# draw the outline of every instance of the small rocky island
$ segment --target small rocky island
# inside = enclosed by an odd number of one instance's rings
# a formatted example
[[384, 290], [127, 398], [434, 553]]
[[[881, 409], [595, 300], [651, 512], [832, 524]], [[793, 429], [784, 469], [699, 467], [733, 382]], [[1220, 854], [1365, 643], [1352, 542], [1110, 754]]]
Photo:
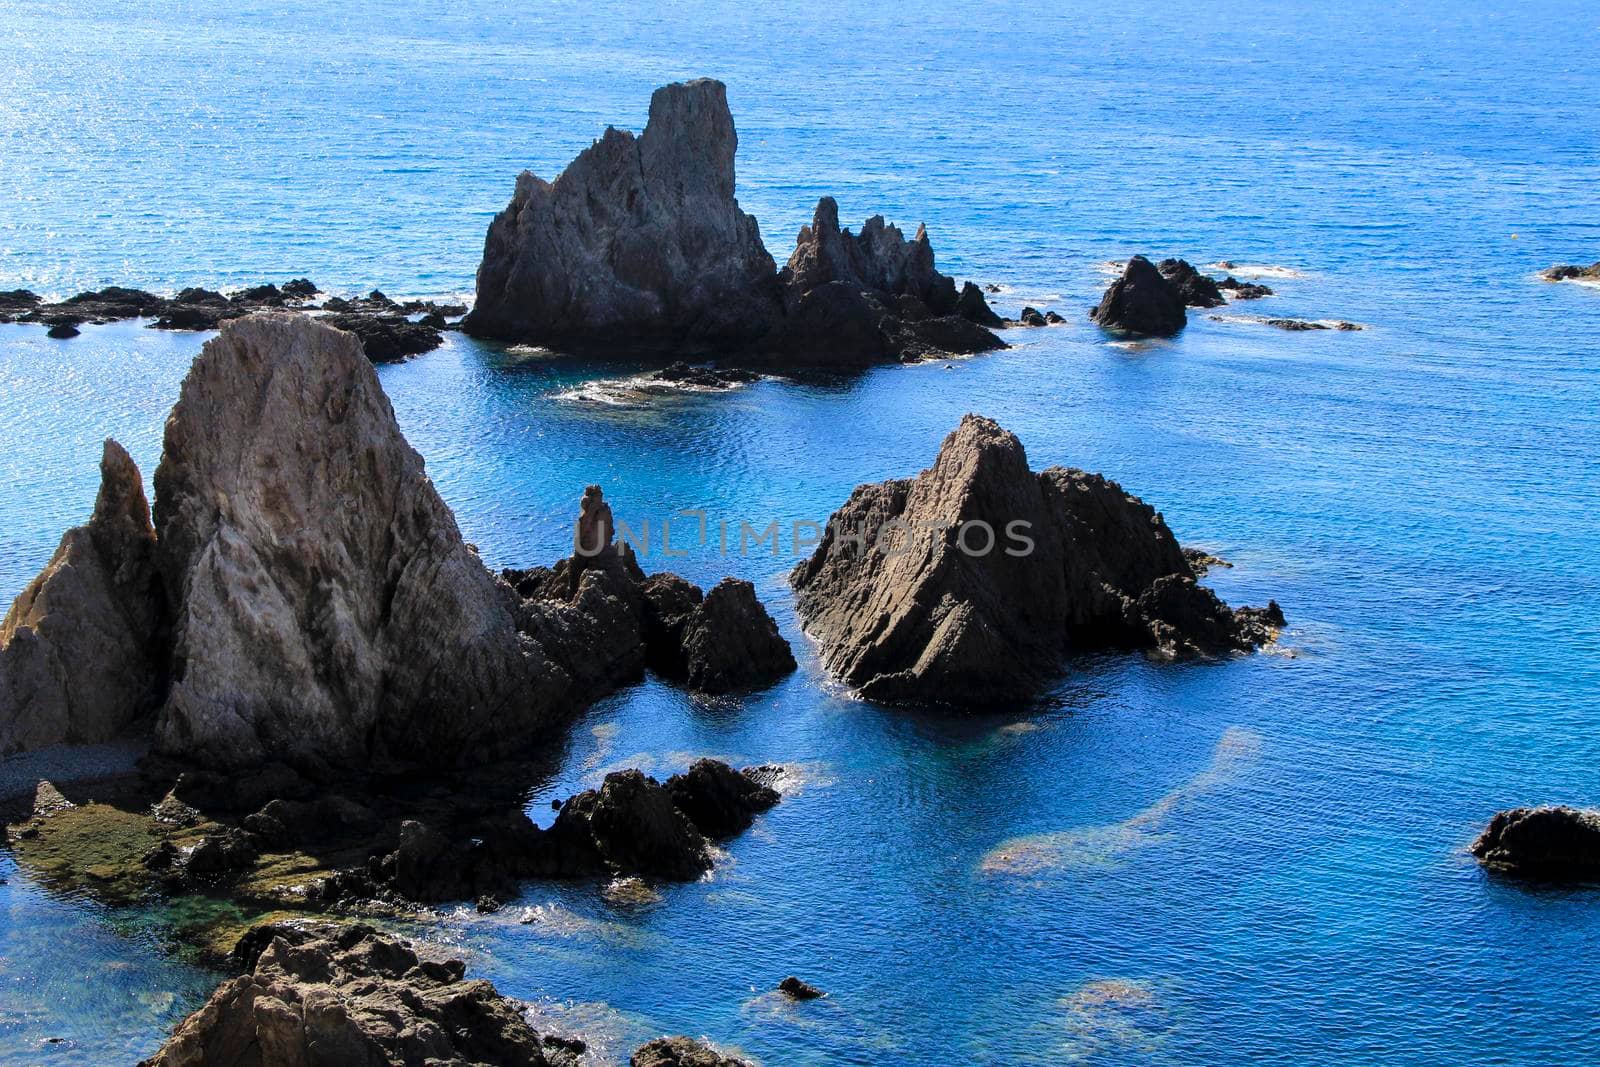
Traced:
[[971, 282], [958, 292], [952, 279], [936, 271], [931, 243], [922, 227], [910, 241], [880, 216], [869, 218], [858, 235], [840, 228], [835, 201], [823, 197], [781, 273], [761, 240], [758, 224], [734, 199], [737, 138], [723, 83], [705, 79], [661, 87], [652, 96], [647, 124], [641, 136], [611, 128], [550, 183], [526, 171], [518, 178], [512, 201], [490, 224], [477, 280], [477, 301], [462, 327], [473, 336], [574, 350], [636, 350], [725, 357], [745, 363], [778, 366], [854, 366], [1005, 347], [987, 328], [1001, 323]]
[[1497, 813], [1469, 849], [1487, 868], [1507, 874], [1546, 880], [1600, 880], [1600, 811], [1557, 806], [1512, 809]]
[[1171, 657], [1247, 651], [1273, 639], [1285, 622], [1279, 607], [1231, 609], [1197, 581], [1193, 567], [1158, 512], [1103, 476], [1059, 467], [1033, 473], [1020, 440], [989, 419], [969, 414], [944, 441], [933, 466], [916, 477], [860, 486], [832, 517], [817, 551], [791, 574], [799, 612], [829, 669], [868, 699], [976, 705], [1027, 699], [1059, 674], [1064, 658], [1073, 651], [1111, 648], [1140, 649]]
[[1541, 277], [1548, 281], [1556, 282], [1563, 281], [1595, 282], [1600, 284], [1600, 261], [1586, 267], [1569, 264], [1554, 265], [1541, 272]]

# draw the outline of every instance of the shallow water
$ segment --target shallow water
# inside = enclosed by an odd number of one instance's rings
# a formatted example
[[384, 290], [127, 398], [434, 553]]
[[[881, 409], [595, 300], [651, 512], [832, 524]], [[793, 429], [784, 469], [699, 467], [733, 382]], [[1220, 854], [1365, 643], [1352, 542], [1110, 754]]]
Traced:
[[[794, 678], [750, 699], [703, 704], [653, 680], [601, 703], [576, 725], [558, 778], [537, 784], [529, 810], [626, 765], [668, 774], [697, 754], [798, 765], [798, 789], [739, 840], [708, 882], [664, 888], [654, 905], [608, 905], [596, 885], [536, 885], [498, 916], [452, 914], [426, 934], [461, 944], [481, 973], [622, 1051], [656, 1032], [702, 1033], [772, 1063], [1578, 1062], [1600, 1057], [1599, 890], [1529, 890], [1485, 877], [1463, 849], [1491, 812], [1518, 802], [1600, 803], [1600, 636], [1590, 514], [1600, 494], [1600, 375], [1593, 362], [1600, 292], [1534, 278], [1549, 263], [1600, 259], [1594, 13], [1581, 3], [1454, 7], [1361, 1], [1336, 6], [1244, 5], [1126, 15], [1104, 5], [936, 5], [911, 16], [837, 4], [825, 15], [699, 3], [653, 19], [564, 4], [512, 11], [464, 2], [447, 13], [248, 3], [221, 17], [160, 4], [113, 17], [88, 4], [2, 13], [0, 286], [62, 293], [109, 281], [167, 289], [309, 275], [328, 288], [426, 294], [469, 291], [484, 227], [523, 165], [549, 177], [608, 122], [638, 128], [652, 86], [695, 73], [725, 78], [741, 134], [740, 195], [781, 260], [818, 194], [836, 194], [846, 218], [926, 219], [943, 268], [1007, 286], [1002, 312], [1029, 302], [1067, 314], [1067, 325], [1011, 334], [1015, 349], [972, 359], [618, 405], [583, 402], [591, 381], [632, 371], [505, 352], [453, 335], [441, 350], [379, 372], [400, 419], [467, 534], [494, 566], [545, 562], [565, 549], [580, 487], [599, 481], [624, 520], [653, 519], [657, 566], [709, 583], [727, 572], [753, 579], [803, 663]], [[857, 703], [821, 678], [782, 583], [792, 554], [659, 556], [659, 520], [683, 508], [754, 526], [822, 519], [860, 482], [916, 472], [966, 410], [989, 413], [1022, 437], [1033, 461], [1102, 470], [1159, 507], [1181, 539], [1234, 561], [1208, 579], [1232, 603], [1281, 602], [1292, 624], [1279, 651], [1210, 665], [1089, 658], [1039, 704], [977, 719], [918, 714]], [[115, 434], [151, 474], [166, 411], [201, 339], [125, 324], [56, 343], [32, 327], [0, 327], [0, 598], [15, 595], [92, 503], [100, 438]], [[0, 1061], [101, 1062], [146, 1055], [215, 982], [173, 953], [173, 915], [118, 912], [45, 893], [0, 856]], [[1294, 333], [1197, 314], [1177, 341], [1115, 345], [1083, 321], [1112, 261], [1134, 251], [1267, 266], [1279, 295], [1235, 312], [1359, 321], [1367, 331]], [[763, 993], [792, 972], [832, 993], [796, 1008]], [[992, 862], [1018, 841], [1034, 845], [1024, 865]]]

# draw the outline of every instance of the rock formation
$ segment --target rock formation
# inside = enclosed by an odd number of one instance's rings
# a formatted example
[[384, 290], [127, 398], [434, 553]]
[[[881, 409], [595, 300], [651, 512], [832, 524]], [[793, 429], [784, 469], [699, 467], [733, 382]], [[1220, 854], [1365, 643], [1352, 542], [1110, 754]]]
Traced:
[[827, 995], [823, 991], [798, 977], [792, 975], [786, 977], [779, 983], [778, 990], [794, 1001], [805, 1001], [819, 999]]
[[518, 1003], [503, 996], [487, 981], [466, 979], [461, 959], [425, 959], [405, 942], [364, 925], [274, 923], [256, 927], [241, 942], [235, 958], [246, 973], [222, 984], [203, 1006], [180, 1023], [162, 1048], [140, 1067], [267, 1067], [271, 1065], [366, 1064], [424, 1064], [449, 1067], [489, 1064], [529, 1067], [576, 1067], [585, 1045], [575, 1039], [540, 1035], [529, 1026]]
[[477, 304], [462, 326], [475, 336], [577, 349], [653, 348], [667, 351], [729, 353], [748, 361], [808, 365], [850, 365], [1004, 347], [984, 326], [999, 323], [975, 285], [957, 293], [953, 280], [937, 272], [925, 230], [909, 241], [879, 216], [869, 219], [858, 236], [840, 229], [835, 201], [824, 197], [781, 275], [760, 239], [757, 223], [735, 200], [734, 159], [738, 141], [722, 83], [705, 79], [662, 87], [652, 95], [648, 124], [640, 137], [611, 128], [551, 183], [524, 171], [509, 206], [491, 222], [477, 279]]
[[1471, 846], [1471, 852], [1487, 866], [1512, 874], [1549, 879], [1600, 879], [1600, 811], [1575, 809], [1568, 807], [1515, 808], [1497, 813], [1484, 831]]
[[1188, 307], [1209, 308], [1223, 306], [1226, 302], [1216, 280], [1200, 272], [1184, 259], [1168, 258], [1158, 263], [1158, 270], [1175, 288]]
[[165, 603], [155, 561], [156, 540], [139, 470], [119, 444], [107, 439], [102, 452], [100, 489], [90, 522], [67, 532], [46, 568], [21, 593], [0, 623], [0, 755], [59, 742], [101, 742], [117, 737], [154, 710], [164, 669]]
[[540, 648], [518, 632], [508, 593], [478, 562], [403, 436], [369, 362], [353, 337], [300, 316], [277, 313], [233, 321], [197, 357], [167, 424], [163, 458], [157, 471], [155, 516], [162, 576], [176, 616], [171, 690], [156, 727], [164, 750], [224, 767], [251, 764], [269, 755], [308, 765], [477, 758], [522, 747], [565, 708], [569, 681]]
[[1247, 650], [1269, 640], [1283, 619], [1275, 604], [1262, 611], [1230, 609], [1196, 581], [1192, 568], [1159, 513], [1102, 476], [1061, 468], [1032, 473], [1020, 441], [990, 420], [969, 414], [943, 444], [933, 467], [916, 477], [860, 486], [833, 518], [814, 555], [791, 573], [800, 615], [818, 642], [824, 665], [870, 699], [977, 704], [1026, 698], [1055, 676], [1068, 652], [1101, 648], [1140, 648], [1171, 656]]
[[1103, 327], [1134, 335], [1170, 337], [1182, 330], [1187, 320], [1183, 294], [1144, 257], [1135, 255], [1129, 259], [1122, 274], [1107, 290], [1100, 303], [1091, 313], [1092, 320]]
[[652, 96], [648, 122], [641, 136], [611, 128], [551, 183], [525, 172], [518, 178], [512, 203], [491, 222], [477, 281], [477, 301], [463, 328], [475, 336], [577, 346], [605, 338], [674, 347], [732, 348], [751, 341], [765, 332], [776, 300], [775, 265], [761, 241], [756, 219], [740, 210], [734, 195], [734, 161], [737, 139], [722, 82], [704, 79], [659, 88]]
[[501, 575], [523, 599], [518, 616], [520, 628], [554, 650], [572, 649], [563, 658], [578, 664], [612, 664], [603, 675], [640, 674], [645, 666], [703, 693], [718, 694], [768, 685], [797, 668], [789, 646], [748, 582], [727, 577], [708, 594], [679, 576], [664, 572], [646, 577], [628, 545], [614, 540], [612, 514], [599, 485], [586, 488], [575, 533], [575, 555], [549, 568], [508, 569]]
[[1242, 282], [1232, 276], [1228, 275], [1216, 283], [1219, 291], [1226, 291], [1232, 300], [1249, 300], [1274, 295], [1274, 290], [1263, 284]]
[[774, 328], [770, 347], [783, 352], [788, 363], [857, 364], [890, 360], [913, 361], [939, 354], [973, 353], [1004, 347], [1003, 343], [980, 324], [993, 314], [974, 287], [958, 296], [953, 280], [937, 271], [925, 228], [920, 226], [912, 241], [878, 215], [867, 220], [858, 236], [839, 228], [837, 204], [826, 196], [818, 204], [811, 224], [800, 231], [795, 251], [779, 277], [783, 292], [783, 315]]
[[668, 778], [666, 788], [674, 803], [706, 837], [717, 839], [730, 837], [749, 828], [756, 814], [773, 806], [780, 798], [778, 792], [759, 781], [754, 768], [736, 772], [727, 764], [711, 759], [702, 759], [695, 762], [687, 772]]

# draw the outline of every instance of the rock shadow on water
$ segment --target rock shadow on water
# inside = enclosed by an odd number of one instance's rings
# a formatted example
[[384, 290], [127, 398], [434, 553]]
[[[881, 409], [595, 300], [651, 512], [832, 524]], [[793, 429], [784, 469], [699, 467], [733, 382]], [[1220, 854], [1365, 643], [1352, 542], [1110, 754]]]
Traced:
[[1028, 875], [1060, 870], [1076, 870], [1114, 866], [1138, 850], [1170, 839], [1173, 835], [1172, 819], [1187, 802], [1232, 783], [1249, 770], [1259, 756], [1262, 740], [1258, 732], [1242, 727], [1229, 727], [1218, 742], [1208, 765], [1193, 777], [1132, 816], [1120, 822], [1014, 837], [1001, 843], [985, 855], [979, 867], [984, 874]]

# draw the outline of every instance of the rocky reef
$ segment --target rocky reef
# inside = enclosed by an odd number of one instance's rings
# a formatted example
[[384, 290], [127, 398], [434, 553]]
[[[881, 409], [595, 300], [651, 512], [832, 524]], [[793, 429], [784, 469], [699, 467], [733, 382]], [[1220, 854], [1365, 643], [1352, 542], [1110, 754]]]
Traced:
[[108, 438], [102, 451], [100, 490], [89, 523], [67, 531], [46, 568], [24, 589], [0, 623], [0, 756], [59, 742], [101, 742], [117, 737], [143, 721], [154, 711], [165, 660], [165, 597], [156, 564], [156, 538], [139, 470], [122, 447]]
[[[54, 304], [25, 289], [0, 293], [0, 322], [41, 323], [55, 339], [77, 336], [85, 323], [101, 324], [150, 317], [152, 328], [179, 331], [217, 330], [226, 322], [262, 311], [277, 310], [318, 313], [324, 322], [357, 335], [366, 354], [374, 362], [393, 362], [434, 349], [442, 343], [441, 330], [453, 328], [446, 317], [464, 315], [465, 306], [422, 301], [396, 302], [377, 290], [358, 300], [331, 296], [319, 305], [314, 301], [322, 292], [311, 280], [300, 278], [279, 286], [269, 283], [229, 293], [191, 286], [168, 298], [142, 290], [116, 286], [81, 293]], [[412, 321], [411, 315], [422, 315], [421, 321]]]
[[486, 570], [400, 431], [377, 377], [354, 337], [303, 316], [270, 312], [228, 322], [195, 360], [167, 424], [151, 525], [137, 471], [120, 449], [108, 444], [100, 503], [89, 525], [69, 533], [55, 559], [8, 613], [0, 659], [0, 733], [9, 751], [65, 739], [104, 739], [151, 711], [159, 751], [216, 769], [281, 761], [307, 772], [466, 763], [518, 752], [591, 700], [638, 677], [652, 658], [692, 685], [719, 692], [763, 684], [795, 667], [787, 645], [747, 583], [725, 583], [708, 596], [682, 582], [683, 612], [662, 616], [630, 551], [612, 541], [608, 508], [596, 486], [587, 493], [578, 531], [591, 547], [554, 567], [512, 573], [516, 588]]
[[662, 87], [653, 94], [646, 128], [640, 136], [610, 128], [550, 183], [524, 171], [509, 205], [491, 222], [477, 279], [477, 303], [462, 325], [475, 336], [581, 350], [630, 348], [727, 355], [763, 364], [850, 366], [1004, 347], [985, 327], [1000, 323], [975, 285], [957, 292], [953, 280], [939, 273], [924, 229], [910, 241], [880, 217], [870, 218], [859, 235], [840, 229], [835, 201], [824, 197], [781, 274], [762, 242], [756, 220], [741, 210], [734, 195], [737, 137], [722, 82], [704, 79]]
[[1471, 845], [1470, 852], [1490, 868], [1510, 874], [1550, 880], [1600, 880], [1600, 812], [1561, 806], [1508, 809], [1497, 813], [1483, 832]]
[[1548, 281], [1556, 282], [1561, 281], [1587, 281], [1600, 282], [1600, 261], [1586, 267], [1569, 264], [1555, 265], [1541, 272], [1541, 277]]
[[1034, 474], [1019, 440], [988, 418], [968, 414], [944, 442], [933, 466], [916, 477], [860, 486], [832, 518], [815, 554], [791, 573], [798, 610], [830, 670], [870, 699], [975, 705], [1027, 698], [1059, 673], [1064, 657], [1074, 651], [1109, 648], [1143, 649], [1173, 657], [1246, 651], [1272, 639], [1284, 620], [1275, 602], [1264, 609], [1231, 609], [1201, 584], [1171, 531], [1155, 510], [1103, 476], [1059, 467]]
[[630, 1067], [754, 1067], [749, 1061], [728, 1056], [703, 1042], [683, 1036], [670, 1036], [656, 1039], [639, 1048], [630, 1059]]
[[1187, 322], [1184, 293], [1143, 256], [1135, 255], [1128, 260], [1121, 275], [1107, 290], [1098, 306], [1091, 311], [1091, 320], [1105, 328], [1137, 336], [1170, 337], [1181, 331]]

